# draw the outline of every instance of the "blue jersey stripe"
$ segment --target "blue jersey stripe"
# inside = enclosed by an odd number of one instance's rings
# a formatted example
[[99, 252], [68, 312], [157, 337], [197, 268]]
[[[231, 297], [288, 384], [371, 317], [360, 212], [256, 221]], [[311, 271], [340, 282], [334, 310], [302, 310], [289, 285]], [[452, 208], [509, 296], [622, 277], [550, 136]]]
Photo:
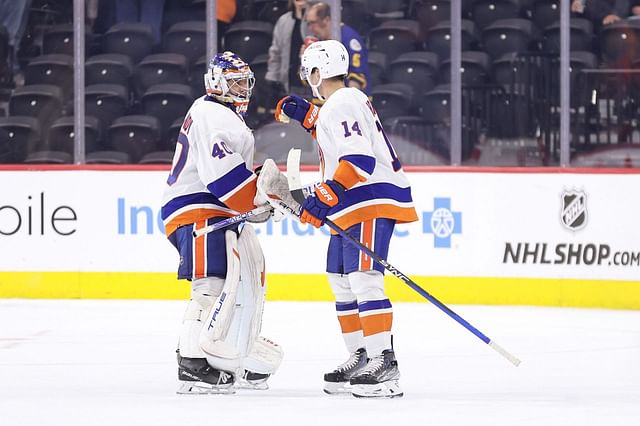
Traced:
[[354, 155], [345, 155], [338, 160], [345, 160], [351, 163], [367, 173], [372, 174], [375, 168], [376, 163], [375, 158], [370, 156], [353, 154]]
[[385, 299], [381, 300], [377, 300], [364, 302], [359, 304], [359, 312], [365, 312], [375, 310], [388, 309], [392, 307], [389, 299]]
[[354, 310], [358, 309], [358, 305], [356, 301], [351, 301], [353, 302], [336, 302], [336, 310], [342, 312], [340, 311], [345, 311]]
[[174, 198], [161, 208], [161, 213], [162, 219], [165, 220], [169, 217], [176, 211], [188, 205], [199, 204], [213, 204], [222, 207], [227, 207], [211, 193], [203, 192], [201, 193], [194, 193], [181, 196]]
[[243, 182], [252, 175], [252, 172], [247, 169], [244, 162], [235, 167], [223, 176], [207, 185], [207, 187], [211, 193], [220, 198], [224, 197], [229, 192], [237, 188], [238, 184], [239, 183]]

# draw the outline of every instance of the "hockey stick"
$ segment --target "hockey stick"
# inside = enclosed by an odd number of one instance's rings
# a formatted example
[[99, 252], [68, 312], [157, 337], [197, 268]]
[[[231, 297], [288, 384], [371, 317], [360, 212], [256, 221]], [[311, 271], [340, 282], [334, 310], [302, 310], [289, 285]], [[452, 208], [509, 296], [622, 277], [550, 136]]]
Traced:
[[[485, 343], [517, 367], [521, 361], [512, 354], [507, 351], [445, 305], [384, 259], [341, 228], [329, 219], [325, 219], [325, 223], [338, 234], [381, 265], [392, 274], [410, 287], [468, 330]], [[289, 184], [291, 194], [295, 201], [302, 204], [304, 200], [309, 194], [308, 189], [302, 186], [300, 178], [299, 164], [300, 152], [293, 154], [294, 149], [291, 149], [287, 162], [287, 177]], [[299, 217], [300, 212], [296, 213]]]
[[259, 206], [254, 209], [238, 215], [228, 218], [209, 226], [193, 231], [193, 237], [198, 237], [208, 233], [216, 231], [241, 222], [245, 221], [254, 216], [273, 210], [273, 207], [267, 204]]

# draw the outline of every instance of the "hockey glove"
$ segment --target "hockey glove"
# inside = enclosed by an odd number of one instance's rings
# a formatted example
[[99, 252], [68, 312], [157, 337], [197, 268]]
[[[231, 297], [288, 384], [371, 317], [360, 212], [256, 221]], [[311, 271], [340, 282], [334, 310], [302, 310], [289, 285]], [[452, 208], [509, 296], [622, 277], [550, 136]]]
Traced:
[[337, 205], [340, 197], [344, 193], [344, 188], [338, 183], [332, 180], [329, 180], [317, 185], [313, 196], [306, 198], [302, 206], [302, 212], [300, 217], [301, 223], [309, 223], [318, 229], [325, 223], [326, 217], [330, 209]]
[[319, 111], [319, 107], [310, 103], [301, 97], [295, 95], [292, 95], [281, 98], [276, 107], [275, 117], [277, 121], [288, 123], [290, 119], [298, 120], [304, 129], [310, 132], [314, 131]]

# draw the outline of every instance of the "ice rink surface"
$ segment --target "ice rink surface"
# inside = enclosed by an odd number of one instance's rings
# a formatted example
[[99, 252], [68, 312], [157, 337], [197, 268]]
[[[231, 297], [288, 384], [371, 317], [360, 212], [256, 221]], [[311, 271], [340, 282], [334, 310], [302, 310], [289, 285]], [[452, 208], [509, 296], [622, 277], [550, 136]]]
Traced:
[[640, 426], [640, 311], [627, 311], [555, 308], [469, 306], [451, 306], [460, 315], [523, 361], [519, 368], [513, 366], [476, 337], [431, 304], [395, 303], [395, 347], [401, 371], [404, 397], [388, 400], [365, 400], [344, 396], [332, 397], [321, 393], [322, 374], [346, 359], [332, 303], [267, 302], [262, 334], [283, 345], [286, 357], [267, 391], [239, 391], [234, 395], [176, 395], [175, 341], [186, 302], [170, 301], [0, 300], [0, 426], [152, 425], [193, 426], [270, 425], [389, 425], [480, 426], [484, 425], [587, 426]]

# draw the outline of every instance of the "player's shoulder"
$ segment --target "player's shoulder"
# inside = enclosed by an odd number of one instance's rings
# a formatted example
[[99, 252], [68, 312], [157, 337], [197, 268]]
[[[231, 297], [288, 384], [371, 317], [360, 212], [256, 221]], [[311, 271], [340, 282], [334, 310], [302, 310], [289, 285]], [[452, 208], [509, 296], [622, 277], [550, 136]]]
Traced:
[[360, 105], [365, 105], [367, 99], [366, 95], [357, 88], [347, 87], [340, 89], [333, 93], [329, 99], [325, 103], [322, 108], [323, 116], [327, 116], [336, 114], [341, 115], [350, 115], [356, 111]]

